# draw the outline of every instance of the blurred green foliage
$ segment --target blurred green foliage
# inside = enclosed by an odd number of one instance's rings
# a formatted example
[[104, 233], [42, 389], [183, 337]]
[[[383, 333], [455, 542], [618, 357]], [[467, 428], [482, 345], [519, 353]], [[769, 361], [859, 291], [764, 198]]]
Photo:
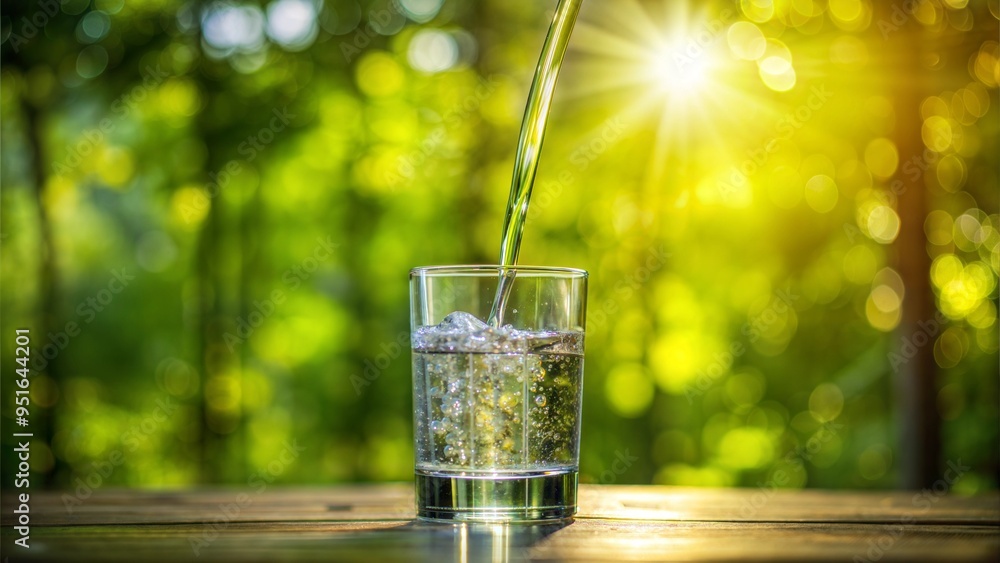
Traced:
[[[55, 486], [74, 486], [117, 451], [124, 461], [100, 482], [145, 487], [245, 482], [294, 441], [306, 451], [274, 476], [283, 484], [406, 480], [412, 471], [409, 353], [394, 344], [408, 328], [407, 270], [420, 265], [495, 262], [522, 107], [551, 8], [550, 3], [433, 0], [216, 2], [71, 0], [4, 3], [2, 20], [2, 338], [4, 374], [12, 374], [14, 327], [31, 327], [37, 372], [32, 381], [33, 470]], [[785, 468], [791, 487], [886, 487], [898, 482], [899, 423], [891, 380], [909, 362], [899, 329], [908, 280], [895, 265], [902, 252], [927, 252], [934, 303], [943, 312], [918, 347], [933, 346], [944, 459], [958, 459], [974, 468], [954, 488], [967, 493], [996, 487], [998, 460], [997, 316], [998, 206], [997, 2], [931, 1], [901, 20], [881, 18], [871, 0], [675, 3], [630, 1], [585, 4], [557, 94], [520, 262], [586, 268], [591, 275], [581, 472], [588, 482], [758, 486]], [[926, 218], [898, 210], [896, 179], [912, 175], [926, 192]], [[901, 226], [915, 222], [926, 231], [925, 248], [908, 248], [896, 240]], [[920, 116], [896, 113], [905, 96], [919, 96]], [[920, 76], [897, 73], [906, 57], [920, 57]], [[9, 428], [14, 398], [5, 375], [4, 421]], [[921, 158], [904, 159], [915, 144]]]

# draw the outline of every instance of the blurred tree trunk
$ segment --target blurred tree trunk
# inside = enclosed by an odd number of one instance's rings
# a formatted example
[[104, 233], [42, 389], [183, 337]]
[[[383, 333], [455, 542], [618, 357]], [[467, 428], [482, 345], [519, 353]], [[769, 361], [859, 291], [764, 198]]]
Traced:
[[[198, 314], [198, 326], [195, 334], [197, 339], [196, 348], [199, 352], [201, 377], [199, 394], [200, 406], [199, 432], [200, 442], [200, 482], [204, 484], [218, 482], [218, 476], [214, 469], [215, 453], [218, 447], [217, 438], [209, 429], [209, 409], [206, 390], [207, 383], [216, 371], [211, 355], [214, 339], [214, 286], [212, 279], [212, 266], [214, 262], [213, 244], [217, 237], [218, 225], [218, 215], [217, 206], [210, 200], [207, 213], [198, 234], [195, 269], [197, 284]], [[197, 117], [198, 137], [204, 141], [207, 149], [206, 168], [210, 168], [212, 160], [212, 144], [206, 139], [204, 110]], [[202, 78], [202, 72], [195, 72], [191, 75], [197, 80], [204, 93], [207, 105], [211, 99], [210, 84]], [[205, 6], [205, 2], [197, 2], [194, 12], [200, 18]], [[199, 25], [195, 45], [200, 51], [202, 38]], [[205, 64], [203, 53], [200, 64]]]
[[[30, 90], [25, 83], [18, 99], [19, 108], [24, 120], [24, 139], [29, 148], [32, 193], [36, 207], [40, 248], [37, 276], [36, 326], [30, 326], [35, 330], [33, 336], [34, 354], [41, 354], [49, 334], [61, 331], [60, 323], [57, 263], [57, 252], [53, 241], [52, 228], [45, 201], [49, 176], [46, 171], [46, 162], [42, 107], [48, 107], [53, 98], [51, 92], [44, 96]], [[16, 50], [9, 43], [4, 50], [3, 67], [19, 69], [23, 81], [36, 65], [51, 65], [50, 61], [45, 60], [46, 51], [33, 44]], [[43, 440], [51, 448], [56, 429], [55, 419], [58, 405], [48, 409], [35, 408], [31, 409], [31, 430], [37, 439]], [[44, 372], [54, 381], [58, 388], [62, 382], [61, 351], [47, 362]], [[54, 465], [44, 476], [45, 485], [52, 486], [62, 471], [68, 471], [69, 467], [59, 456], [53, 455]], [[26, 6], [4, 4], [4, 11], [10, 22], [16, 22], [29, 15]], [[32, 370], [31, 376], [39, 375]]]
[[[52, 229], [45, 203], [48, 176], [45, 169], [44, 141], [40, 111], [26, 96], [31, 94], [26, 89], [21, 98], [21, 106], [25, 121], [26, 142], [30, 147], [34, 197], [37, 211], [39, 236], [41, 247], [38, 276], [38, 317], [40, 321], [39, 330], [35, 333], [36, 353], [41, 353], [46, 335], [61, 331], [57, 326], [59, 322], [58, 284], [56, 266], [56, 250], [53, 242]], [[51, 447], [55, 433], [56, 408], [32, 410], [32, 424], [42, 428], [40, 438]], [[47, 362], [45, 372], [58, 386], [61, 382], [60, 352]], [[60, 457], [53, 455], [54, 465], [45, 476], [46, 485], [53, 485], [59, 473], [68, 468]], [[26, 62], [21, 57], [17, 64], [25, 74], [29, 69]]]
[[[255, 287], [254, 279], [271, 279], [262, 275], [264, 271], [261, 261], [261, 237], [266, 224], [264, 217], [263, 185], [259, 183], [249, 200], [242, 205], [240, 216], [240, 241], [239, 312], [240, 318], [247, 319], [253, 309], [251, 303], [255, 299], [271, 299], [271, 289]], [[249, 472], [253, 470], [249, 466], [250, 450], [247, 425], [249, 417], [241, 405], [241, 426], [235, 438], [238, 442], [241, 464]], [[251, 357], [249, 342], [239, 348], [238, 362], [241, 367], [247, 366]], [[246, 379], [242, 368], [239, 375], [240, 398], [244, 397], [246, 390]], [[259, 171], [260, 177], [263, 178], [263, 172]]]
[[[234, 410], [218, 408], [230, 398], [225, 397], [213, 404], [213, 393], [242, 395], [234, 386], [241, 387], [241, 361], [247, 341], [235, 343], [231, 339], [240, 335], [235, 318], [239, 316], [246, 319], [243, 295], [241, 219], [241, 209], [227, 204], [223, 193], [226, 187], [220, 187], [216, 196], [210, 199], [209, 208], [198, 240], [196, 268], [198, 284], [199, 318], [198, 335], [203, 373], [201, 381], [201, 451], [203, 483], [225, 482], [245, 469], [245, 463], [233, 464], [237, 459], [244, 459], [245, 448], [241, 441], [242, 415], [240, 404]], [[227, 145], [219, 131], [199, 117], [199, 134], [208, 149], [207, 167], [211, 172], [224, 170], [228, 161], [222, 157], [218, 147]], [[215, 96], [208, 93], [207, 98], [211, 99]]]
[[[209, 200], [207, 213], [197, 243], [198, 326], [195, 332], [201, 363], [201, 388], [200, 449], [202, 483], [225, 483], [235, 470], [242, 474], [245, 465], [235, 468], [230, 463], [234, 457], [244, 454], [241, 444], [235, 443], [241, 423], [240, 412], [224, 413], [213, 407], [211, 393], [227, 391], [225, 378], [240, 373], [241, 349], [231, 349], [225, 338], [226, 333], [237, 334], [233, 317], [241, 311], [239, 288], [240, 277], [238, 270], [233, 277], [228, 275], [233, 255], [237, 250], [226, 235], [238, 239], [240, 233], [226, 206], [225, 191], [227, 182], [221, 180], [228, 162], [219, 147], [227, 147], [230, 140], [228, 128], [216, 121], [213, 109], [229, 95], [230, 88], [218, 79], [206, 77], [206, 66], [216, 64], [203, 55], [198, 70], [192, 74], [204, 96], [205, 103], [196, 120], [198, 135], [207, 149], [206, 171], [217, 176], [206, 178], [207, 182], [216, 184], [207, 194]], [[195, 9], [199, 20], [208, 2], [199, 2]], [[195, 48], [201, 50], [200, 30], [195, 40]]]
[[[896, 66], [883, 75], [890, 79], [896, 118], [895, 142], [899, 153], [899, 166], [892, 184], [899, 195], [897, 205], [901, 223], [899, 234], [893, 247], [892, 264], [903, 280], [905, 293], [902, 304], [902, 318], [893, 343], [893, 353], [907, 359], [894, 368], [894, 384], [898, 431], [896, 466], [899, 470], [898, 484], [901, 488], [914, 489], [931, 486], [939, 477], [940, 455], [940, 418], [936, 407], [937, 373], [933, 352], [934, 335], [921, 328], [935, 321], [935, 308], [929, 279], [930, 263], [924, 231], [928, 197], [923, 174], [915, 178], [901, 172], [904, 162], [925, 162], [920, 104], [929, 95], [925, 67], [920, 63], [930, 36], [923, 25], [912, 16], [900, 23], [891, 3], [876, 3], [872, 29], [880, 42], [892, 42], [891, 48], [900, 58], [888, 57], [885, 61]], [[883, 35], [884, 24], [898, 28], [887, 35]]]
[[[199, 234], [196, 267], [198, 290], [198, 327], [197, 334], [202, 376], [200, 397], [201, 405], [200, 432], [201, 483], [213, 483], [221, 481], [218, 470], [218, 455], [222, 445], [223, 437], [212, 431], [210, 420], [211, 416], [207, 388], [212, 378], [218, 375], [222, 369], [218, 357], [225, 344], [218, 339], [221, 333], [217, 302], [217, 292], [219, 287], [215, 280], [217, 259], [217, 248], [220, 225], [220, 214], [217, 203], [213, 201], [209, 205], [209, 209]], [[199, 128], [200, 137], [205, 140], [211, 154], [212, 142], [205, 137], [204, 130]]]
[[[461, 249], [462, 262], [467, 263], [496, 263], [499, 257], [497, 253], [484, 255], [477, 247], [478, 226], [483, 220], [484, 214], [490, 207], [483, 196], [492, 196], [493, 192], [489, 186], [488, 161], [496, 149], [493, 139], [497, 138], [494, 131], [483, 131], [481, 135], [476, 135], [476, 145], [470, 150], [469, 161], [473, 169], [467, 175], [468, 189], [460, 190], [458, 198], [460, 229], [461, 236], [455, 237], [465, 247]], [[473, 2], [470, 15], [472, 20], [468, 25], [478, 43], [477, 49], [478, 54], [475, 65], [478, 75], [486, 79], [493, 74], [484, 61], [484, 56], [492, 47], [491, 43], [492, 25], [496, 23], [490, 15], [490, 1]], [[498, 245], [501, 235], [500, 224], [497, 224], [496, 234]], [[485, 121], [480, 126], [488, 127]]]

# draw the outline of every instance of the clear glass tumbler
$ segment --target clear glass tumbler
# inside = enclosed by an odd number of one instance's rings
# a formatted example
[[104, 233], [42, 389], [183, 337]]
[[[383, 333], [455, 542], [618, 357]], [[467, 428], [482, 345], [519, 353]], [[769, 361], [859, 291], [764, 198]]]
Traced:
[[[418, 518], [434, 520], [503, 522], [554, 520], [572, 517], [576, 509], [582, 388], [587, 272], [566, 268], [475, 266], [418, 267], [411, 271], [411, 340], [413, 364], [416, 504]], [[501, 278], [509, 284], [496, 327], [487, 324]]]

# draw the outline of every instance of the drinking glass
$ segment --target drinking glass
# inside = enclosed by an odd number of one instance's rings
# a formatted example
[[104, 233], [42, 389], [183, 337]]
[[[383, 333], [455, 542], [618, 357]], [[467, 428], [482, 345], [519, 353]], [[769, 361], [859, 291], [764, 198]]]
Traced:
[[[417, 516], [428, 520], [506, 522], [557, 520], [571, 517], [576, 511], [583, 368], [587, 272], [577, 269], [519, 266], [441, 266], [414, 268], [410, 273], [415, 449], [415, 489]], [[498, 323], [487, 324], [502, 279], [505, 287]]]

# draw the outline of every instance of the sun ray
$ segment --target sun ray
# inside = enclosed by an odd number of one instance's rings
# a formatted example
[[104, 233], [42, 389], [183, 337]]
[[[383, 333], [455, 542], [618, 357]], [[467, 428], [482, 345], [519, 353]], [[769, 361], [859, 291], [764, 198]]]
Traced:
[[613, 58], [633, 59], [642, 56], [645, 51], [642, 45], [630, 39], [616, 34], [607, 29], [586, 23], [579, 22], [574, 32], [574, 41], [570, 44], [575, 51], [591, 54], [602, 55]]
[[[648, 85], [648, 77], [636, 72], [629, 72], [630, 68], [635, 63], [629, 62], [624, 63], [608, 61], [588, 61], [578, 65], [574, 76], [567, 76], [564, 95], [569, 99], [575, 99], [618, 91], [623, 89], [640, 90]], [[601, 80], [593, 80], [592, 76], [602, 76]], [[606, 80], [603, 76], [607, 76]]]
[[760, 177], [742, 178], [739, 197], [726, 200], [705, 192], [705, 182], [721, 182], [724, 177], [736, 177], [749, 159], [780, 137], [778, 129], [786, 117], [789, 101], [806, 93], [803, 80], [816, 78], [807, 61], [794, 60], [785, 43], [744, 21], [735, 22], [701, 4], [664, 0], [641, 3], [634, 0], [623, 0], [590, 9], [577, 33], [575, 70], [567, 76], [562, 96], [577, 103], [590, 105], [615, 104], [614, 111], [603, 111], [620, 117], [628, 133], [640, 140], [637, 158], [645, 151], [646, 164], [636, 168], [642, 173], [643, 197], [650, 202], [682, 198], [697, 187], [699, 201], [744, 206], [752, 195], [751, 189], [765, 182]]
[[609, 29], [621, 28], [625, 36], [632, 38], [639, 44], [653, 44], [662, 34], [662, 30], [657, 27], [644, 7], [637, 0], [616, 0], [612, 2], [602, 2], [592, 3], [595, 7], [595, 13], [592, 17], [603, 26]]

